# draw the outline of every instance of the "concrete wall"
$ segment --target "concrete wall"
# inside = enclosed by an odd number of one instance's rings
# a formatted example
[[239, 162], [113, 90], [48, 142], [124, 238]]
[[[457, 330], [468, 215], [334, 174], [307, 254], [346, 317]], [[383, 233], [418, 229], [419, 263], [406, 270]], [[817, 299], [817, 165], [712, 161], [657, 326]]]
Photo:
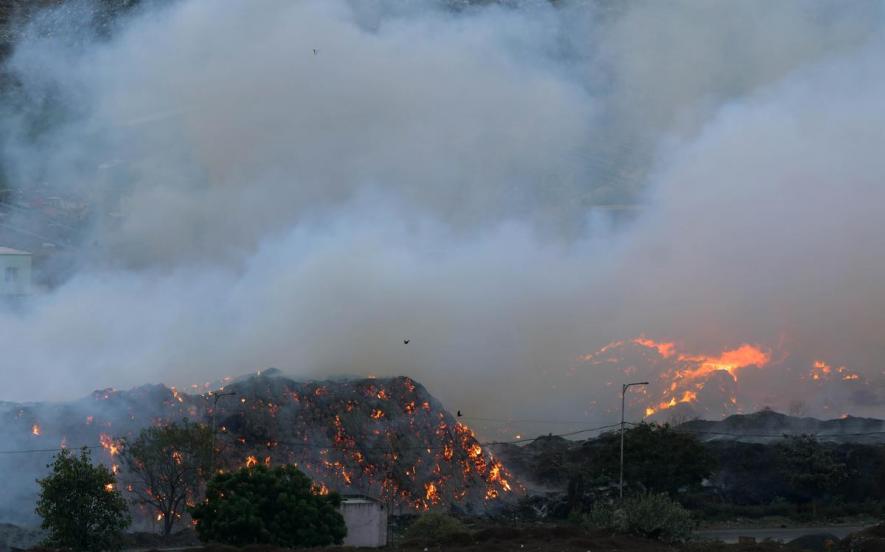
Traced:
[[31, 275], [31, 256], [28, 254], [4, 254], [0, 253], [0, 296], [6, 296], [25, 295], [30, 293]]
[[349, 546], [376, 547], [387, 546], [387, 510], [381, 503], [366, 499], [343, 499], [340, 510], [347, 527], [347, 535], [342, 544]]

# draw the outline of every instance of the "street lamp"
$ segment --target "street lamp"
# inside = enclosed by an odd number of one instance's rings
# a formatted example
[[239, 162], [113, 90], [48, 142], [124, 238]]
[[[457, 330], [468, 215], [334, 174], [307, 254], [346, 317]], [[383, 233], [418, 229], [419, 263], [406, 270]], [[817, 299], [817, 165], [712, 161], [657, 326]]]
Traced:
[[620, 499], [623, 499], [624, 469], [624, 440], [625, 418], [625, 397], [627, 389], [632, 386], [644, 385], [648, 385], [650, 382], [634, 382], [632, 383], [622, 384], [622, 403], [620, 429], [620, 469], [619, 492]]
[[210, 472], [214, 474], [215, 466], [215, 455], [216, 433], [216, 414], [218, 401], [223, 397], [236, 395], [236, 392], [232, 391], [224, 393], [210, 392], [206, 396], [214, 398], [211, 415], [211, 439]]

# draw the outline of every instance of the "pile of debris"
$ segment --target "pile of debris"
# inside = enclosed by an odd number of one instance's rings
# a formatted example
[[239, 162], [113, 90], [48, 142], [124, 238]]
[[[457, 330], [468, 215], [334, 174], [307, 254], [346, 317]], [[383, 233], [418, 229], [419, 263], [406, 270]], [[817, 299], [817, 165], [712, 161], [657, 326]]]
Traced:
[[266, 373], [224, 388], [237, 394], [219, 402], [214, 413], [221, 447], [220, 454], [228, 469], [260, 462], [267, 464], [296, 464], [315, 481], [319, 494], [332, 490], [376, 497], [401, 510], [426, 510], [439, 506], [457, 505], [468, 512], [480, 512], [514, 496], [515, 483], [503, 465], [482, 448], [472, 431], [449, 414], [425, 388], [408, 377], [314, 382], [298, 382], [273, 374]]
[[[0, 423], [11, 449], [38, 449], [101, 444], [96, 456], [116, 469], [123, 438], [134, 438], [142, 428], [186, 419], [205, 422], [216, 428], [216, 468], [227, 470], [258, 464], [295, 464], [315, 481], [315, 493], [363, 494], [383, 500], [396, 513], [455, 508], [466, 513], [484, 513], [512, 503], [525, 492], [500, 462], [482, 447], [471, 430], [452, 416], [423, 386], [407, 377], [301, 382], [284, 377], [275, 369], [225, 384], [217, 396], [200, 393], [187, 393], [160, 385], [144, 386], [127, 391], [106, 390], [94, 392], [90, 398], [70, 403], [0, 404]], [[18, 473], [31, 468], [19, 465], [0, 468], [19, 481], [32, 481], [41, 473]]]

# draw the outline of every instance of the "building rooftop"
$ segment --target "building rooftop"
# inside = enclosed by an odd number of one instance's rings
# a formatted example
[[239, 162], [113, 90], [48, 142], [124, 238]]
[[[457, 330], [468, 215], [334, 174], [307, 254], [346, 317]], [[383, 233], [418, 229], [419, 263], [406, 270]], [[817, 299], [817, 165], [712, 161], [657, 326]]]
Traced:
[[0, 246], [0, 255], [31, 255], [31, 253], [26, 251], [19, 250], [7, 247]]
[[381, 501], [375, 498], [363, 495], [353, 494], [355, 495], [342, 495], [342, 502], [350, 504], [366, 503], [381, 504]]

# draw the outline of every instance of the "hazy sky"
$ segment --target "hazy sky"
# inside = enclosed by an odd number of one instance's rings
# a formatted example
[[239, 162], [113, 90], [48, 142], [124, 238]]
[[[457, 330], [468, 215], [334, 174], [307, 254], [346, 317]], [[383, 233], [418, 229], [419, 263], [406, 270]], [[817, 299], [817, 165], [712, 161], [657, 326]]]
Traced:
[[[18, 104], [3, 111], [3, 162], [16, 185], [53, 187], [91, 202], [94, 217], [74, 274], [57, 288], [36, 293], [23, 309], [0, 312], [0, 400], [72, 399], [97, 388], [156, 382], [184, 385], [274, 366], [300, 378], [347, 374], [409, 375], [421, 381], [450, 408], [489, 417], [611, 420], [623, 371], [652, 378], [651, 395], [661, 392], [660, 365], [591, 366], [577, 359], [610, 341], [638, 336], [677, 341], [684, 350], [712, 354], [750, 342], [772, 352], [773, 363], [738, 382], [743, 409], [805, 400], [810, 414], [862, 413], [884, 415], [885, 206], [885, 81], [883, 16], [879, 2], [572, 2], [556, 9], [541, 1], [459, 10], [427, 2], [184, 0], [135, 12], [108, 38], [94, 39], [80, 22], [89, 12], [79, 4], [47, 16], [25, 32], [7, 66], [22, 82]], [[808, 374], [816, 358], [862, 375], [861, 382], [810, 382]], [[48, 130], [37, 139], [23, 127], [49, 101]]]

